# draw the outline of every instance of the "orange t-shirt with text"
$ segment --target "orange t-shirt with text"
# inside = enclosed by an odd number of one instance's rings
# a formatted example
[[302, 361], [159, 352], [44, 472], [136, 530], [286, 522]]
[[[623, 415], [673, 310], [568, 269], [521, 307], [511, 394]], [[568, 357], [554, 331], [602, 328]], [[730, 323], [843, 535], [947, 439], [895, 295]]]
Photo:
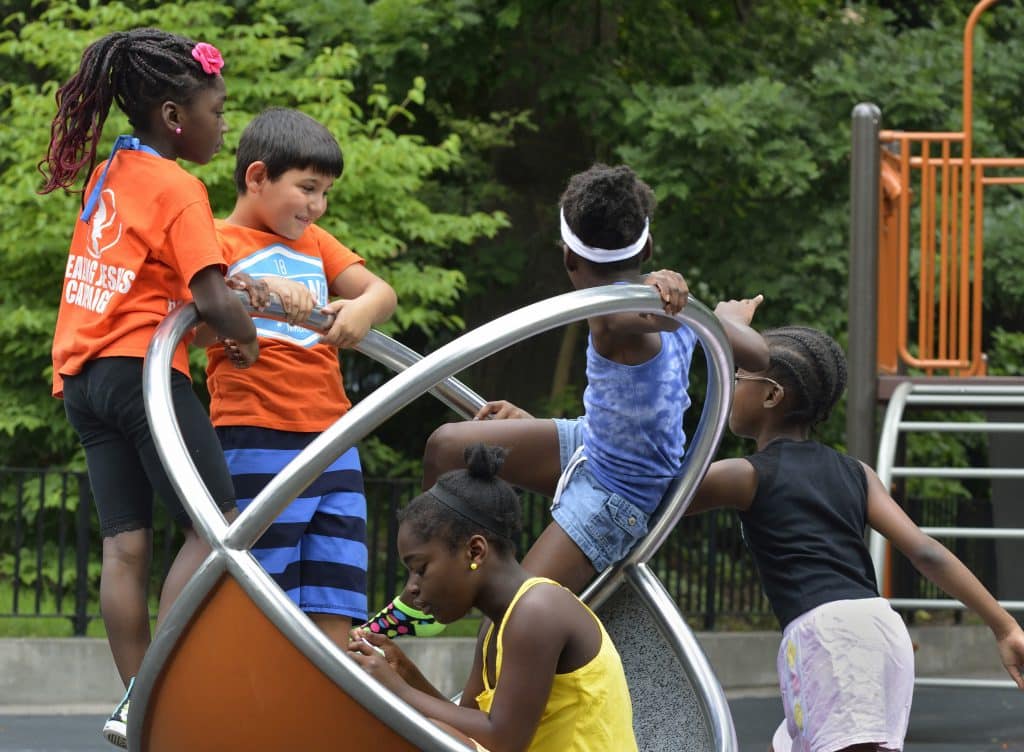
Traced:
[[[219, 345], [208, 347], [207, 385], [211, 396], [210, 413], [214, 426], [253, 426], [285, 431], [317, 433], [322, 432], [348, 411], [351, 404], [345, 393], [336, 348], [318, 343], [319, 335], [311, 330], [256, 316], [254, 320], [259, 337], [260, 353], [258, 361], [247, 369], [234, 369]], [[319, 306], [327, 304], [331, 283], [351, 265], [364, 263], [363, 259], [316, 225], [312, 225], [296, 240], [217, 220], [216, 225], [224, 255], [229, 265], [229, 274], [244, 272], [255, 278], [274, 276], [288, 278], [306, 285]]]
[[[205, 185], [173, 161], [141, 151], [119, 150], [113, 159], [99, 201], [88, 223], [77, 218], [68, 258], [52, 348], [54, 397], [63, 397], [63, 376], [77, 374], [90, 359], [119, 356], [144, 358], [155, 329], [174, 307], [191, 301], [188, 284], [196, 273], [209, 266], [224, 267], [224, 258], [218, 243]], [[188, 376], [187, 348], [184, 340], [175, 351], [172, 366]], [[105, 163], [95, 169], [86, 190], [87, 197]]]

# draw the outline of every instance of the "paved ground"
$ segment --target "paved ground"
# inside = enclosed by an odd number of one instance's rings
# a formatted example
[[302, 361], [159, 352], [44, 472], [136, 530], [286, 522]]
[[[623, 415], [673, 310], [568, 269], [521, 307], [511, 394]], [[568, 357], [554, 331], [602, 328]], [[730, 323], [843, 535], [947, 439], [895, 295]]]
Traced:
[[[1013, 690], [993, 690], [921, 688], [916, 690], [904, 752], [1024, 752], [1024, 693]], [[764, 752], [776, 727], [782, 718], [782, 705], [777, 697], [739, 697], [730, 699], [741, 752]]]
[[[1024, 752], [1024, 694], [1007, 690], [972, 690], [921, 688], [916, 694], [905, 752]], [[91, 715], [35, 715], [0, 708], [0, 752], [112, 752], [113, 748], [101, 739], [99, 733], [103, 720], [101, 712]], [[774, 729], [781, 718], [781, 704], [776, 697], [741, 697], [730, 699], [741, 752], [763, 752]]]

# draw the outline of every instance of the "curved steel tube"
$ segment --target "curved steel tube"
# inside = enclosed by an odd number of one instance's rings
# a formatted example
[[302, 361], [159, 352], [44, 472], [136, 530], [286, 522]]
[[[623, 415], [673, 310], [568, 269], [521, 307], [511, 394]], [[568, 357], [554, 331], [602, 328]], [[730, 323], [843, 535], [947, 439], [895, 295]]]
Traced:
[[[898, 385], [890, 398], [883, 421], [877, 452], [876, 472], [884, 487], [888, 489], [891, 485], [899, 435], [899, 427], [912, 387], [910, 381]], [[886, 562], [886, 542], [884, 537], [872, 528], [869, 534], [869, 552], [873, 563], [877, 584], [887, 598], [888, 585], [885, 580]]]
[[622, 565], [623, 578], [631, 584], [648, 607], [664, 638], [678, 656], [686, 656], [685, 660], [680, 661], [687, 675], [707, 723], [715, 752], [738, 752], [739, 746], [725, 694], [692, 631], [685, 622], [674, 602], [666, 591], [663, 584], [644, 562]]
[[[615, 285], [577, 291], [542, 301], [496, 319], [458, 338], [403, 371], [352, 408], [346, 415], [312, 442], [261, 491], [227, 531], [225, 545], [235, 549], [249, 548], [262, 534], [276, 516], [338, 456], [363, 438], [380, 423], [429, 390], [436, 384], [491, 354], [543, 331], [589, 317], [624, 312], [663, 314], [660, 299], [651, 287], [644, 285]], [[676, 318], [692, 327], [703, 343], [720, 335], [721, 329], [713, 314], [697, 301], [692, 301]], [[717, 369], [720, 365], [709, 358], [710, 381], [725, 378]], [[729, 405], [718, 404], [721, 422], [724, 427]]]
[[[266, 591], [277, 587], [258, 567], [250, 567], [246, 550], [261, 536], [273, 519], [335, 459], [388, 417], [429, 390], [462, 415], [470, 414], [484, 401], [452, 376], [487, 356], [535, 334], [589, 317], [621, 312], [663, 314], [658, 294], [647, 285], [618, 285], [577, 291], [536, 303], [488, 323], [421, 359], [416, 353], [375, 332], [358, 349], [390, 367], [406, 369], [363, 400], [313, 442], [279, 473], [229, 527], [215, 506], [188, 453], [175, 419], [168, 375], [175, 346], [198, 319], [194, 304], [175, 310], [157, 330], [147, 355], [143, 386], [147, 410], [157, 450], [196, 527], [215, 550], [210, 558], [227, 558], [229, 568], [240, 575], [246, 590], [290, 640], [340, 686], [357, 690], [352, 695], [366, 706], [380, 707], [381, 694], [366, 677], [350, 668], [330, 642], [311, 633], [306, 617], [293, 605]], [[694, 299], [676, 319], [690, 326], [699, 337], [707, 355], [709, 392], [683, 468], [646, 539], [621, 563], [588, 589], [585, 597], [601, 599], [614, 590], [626, 570], [640, 572], [636, 565], [650, 557], [682, 516], [699, 479], [706, 470], [726, 425], [732, 391], [723, 387], [732, 373], [731, 355], [716, 317]], [[721, 689], [698, 646], [677, 642], [680, 657], [690, 673], [697, 671], [695, 688], [711, 725], [717, 751], [728, 752], [736, 748], [734, 731]], [[457, 750], [437, 729], [404, 706], [393, 706], [400, 712], [396, 730], [433, 750]], [[193, 581], [167, 618], [170, 629], [181, 628], [201, 601], [203, 584]], [[152, 679], [173, 647], [173, 636], [168, 633], [158, 654], [145, 662], [152, 667], [137, 699], [143, 714]], [[630, 575], [649, 601], [657, 596], [642, 573]], [[205, 589], [212, 585], [212, 577], [206, 577]]]

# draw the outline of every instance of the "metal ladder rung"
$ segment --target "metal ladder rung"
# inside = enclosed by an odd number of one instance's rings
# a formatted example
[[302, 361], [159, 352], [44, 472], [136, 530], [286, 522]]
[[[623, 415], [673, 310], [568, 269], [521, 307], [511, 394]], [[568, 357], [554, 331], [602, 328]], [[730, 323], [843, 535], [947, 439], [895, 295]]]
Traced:
[[898, 424], [898, 430], [905, 431], [955, 432], [974, 433], [1007, 433], [1024, 432], [1024, 423], [955, 422], [921, 421], [906, 421]]
[[989, 528], [947, 527], [920, 527], [921, 531], [928, 535], [935, 537], [970, 538], [1003, 539], [1012, 539], [1019, 538], [1024, 539], [1024, 528]]
[[955, 678], [919, 677], [915, 679], [915, 686], [947, 687], [968, 688], [994, 688], [998, 689], [1007, 688], [1017, 688], [1017, 685], [1010, 679], [1001, 680], [989, 679]]
[[[961, 602], [954, 599], [936, 599], [890, 598], [889, 603], [895, 608], [904, 608], [932, 610], [942, 610], [946, 609], [961, 610], [970, 610]], [[1024, 611], [1024, 601], [998, 601], [1001, 606], [1008, 611]]]
[[930, 395], [918, 394], [912, 394], [907, 397], [907, 403], [917, 405], [957, 405], [964, 406], [969, 399], [971, 407], [980, 406], [1024, 406], [1024, 393], [1002, 395], [962, 393], [958, 394], [943, 393]]
[[1024, 386], [1007, 384], [1001, 385], [974, 385], [962, 384], [958, 385], [940, 384], [918, 384], [913, 384], [912, 395], [954, 394], [963, 395], [1024, 395]]
[[1024, 477], [1024, 468], [962, 468], [914, 467], [898, 466], [892, 468], [891, 473], [892, 477], [921, 477], [944, 478], [971, 478], [996, 479], [1019, 478]]

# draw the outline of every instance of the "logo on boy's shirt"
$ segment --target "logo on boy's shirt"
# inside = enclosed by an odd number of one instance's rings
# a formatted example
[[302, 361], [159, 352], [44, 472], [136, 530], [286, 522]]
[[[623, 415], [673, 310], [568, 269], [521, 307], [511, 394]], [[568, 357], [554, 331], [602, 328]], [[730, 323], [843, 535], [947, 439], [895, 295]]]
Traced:
[[[305, 285], [315, 299], [317, 306], [324, 306], [328, 301], [328, 288], [322, 258], [300, 253], [282, 243], [274, 243], [232, 264], [229, 269], [229, 274], [244, 272], [256, 279], [274, 276], [288, 279]], [[287, 341], [302, 347], [310, 348], [319, 342], [319, 333], [300, 327], [254, 315], [254, 321], [259, 336]]]
[[[88, 253], [95, 259], [99, 259], [104, 252], [118, 243], [123, 231], [122, 223], [117, 220], [115, 196], [113, 190], [108, 188], [101, 192], [90, 226], [90, 233], [86, 245]], [[113, 229], [116, 221], [116, 230]]]

